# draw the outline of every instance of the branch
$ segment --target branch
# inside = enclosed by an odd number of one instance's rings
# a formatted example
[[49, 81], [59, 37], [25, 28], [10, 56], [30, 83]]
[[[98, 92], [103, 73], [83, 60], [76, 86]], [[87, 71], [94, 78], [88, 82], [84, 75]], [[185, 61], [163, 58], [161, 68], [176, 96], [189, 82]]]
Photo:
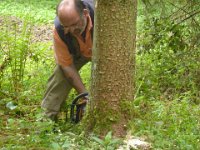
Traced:
[[179, 9], [177, 11], [172, 13], [172, 14], [167, 17], [168, 18], [172, 17], [172, 16], [182, 10], [184, 11], [183, 7], [184, 9], [188, 4], [187, 4], [182, 7], [179, 7], [172, 3], [168, 1], [167, 2], [169, 3], [173, 6]]
[[197, 10], [194, 10], [190, 12], [186, 11], [186, 8], [188, 11], [190, 7], [194, 6], [199, 4], [200, 3], [195, 3], [192, 5], [190, 5], [187, 9], [188, 4], [184, 5], [183, 7], [179, 7], [172, 3], [168, 1], [167, 2], [169, 3], [173, 6], [179, 9], [178, 10], [178, 11], [175, 12], [168, 17], [172, 17], [173, 14], [174, 16], [174, 14], [179, 12], [181, 10], [186, 14], [181, 14], [181, 15], [174, 18], [174, 20], [176, 20], [180, 18], [181, 18], [186, 15], [190, 15], [192, 13], [196, 11]]
[[141, 0], [144, 4], [147, 9], [148, 9], [149, 6], [151, 6], [151, 4], [149, 0]]
[[185, 21], [186, 20], [190, 19], [191, 18], [199, 13], [200, 13], [200, 10], [195, 12], [194, 13], [187, 17], [182, 20], [178, 23], [176, 24], [179, 24]]
[[[176, 13], [177, 13], [181, 10], [186, 14], [179, 15], [181, 16], [176, 17], [173, 19], [174, 21], [178, 19], [183, 17], [184, 16], [188, 15], [190, 16], [186, 17], [178, 23], [176, 24], [179, 24], [192, 17], [199, 13], [199, 11], [198, 10], [194, 10], [190, 12], [186, 11], [186, 9], [192, 8], [190, 7], [200, 4], [198, 3], [193, 3], [193, 5], [188, 6], [188, 4], [184, 5], [183, 7], [179, 7], [172, 3], [168, 1], [166, 1], [175, 7], [179, 9], [168, 17], [167, 18], [171, 17]], [[200, 26], [199, 23], [194, 19], [196, 18], [192, 18], [192, 19], [198, 27]]]

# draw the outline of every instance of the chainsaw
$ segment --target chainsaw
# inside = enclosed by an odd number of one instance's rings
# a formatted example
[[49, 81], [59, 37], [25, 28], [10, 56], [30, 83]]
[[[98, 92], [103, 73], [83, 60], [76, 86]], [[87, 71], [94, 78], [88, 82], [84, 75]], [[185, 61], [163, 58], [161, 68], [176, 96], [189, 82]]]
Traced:
[[[80, 120], [83, 118], [85, 111], [88, 100], [87, 98], [82, 99], [84, 98], [82, 97], [87, 97], [88, 95], [88, 93], [83, 93], [74, 98], [74, 101], [73, 99], [72, 104], [67, 106], [66, 117], [66, 123], [68, 120], [68, 114], [70, 113], [70, 117], [69, 117], [71, 122], [73, 123], [77, 123], [81, 121]], [[67, 110], [69, 110], [69, 106], [70, 108], [70, 112]]]

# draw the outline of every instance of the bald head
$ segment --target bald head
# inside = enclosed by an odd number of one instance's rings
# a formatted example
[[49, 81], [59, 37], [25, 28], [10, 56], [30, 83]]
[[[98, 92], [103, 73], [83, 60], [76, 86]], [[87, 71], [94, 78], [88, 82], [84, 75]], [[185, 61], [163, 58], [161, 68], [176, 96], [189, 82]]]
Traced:
[[[75, 1], [73, 0], [62, 0], [57, 9], [57, 14], [59, 18], [59, 20], [61, 20], [63, 22], [76, 22], [76, 20], [80, 15], [77, 11], [75, 5]], [[69, 25], [70, 27], [70, 24]]]
[[57, 16], [60, 9], [60, 7], [65, 6], [66, 7], [67, 6], [71, 6], [69, 7], [73, 6], [79, 14], [80, 15], [84, 14], [83, 13], [83, 10], [86, 9], [87, 9], [85, 5], [84, 5], [82, 0], [63, 0], [58, 4], [56, 12]]
[[86, 17], [88, 13], [88, 12], [83, 3], [81, 0], [62, 0], [59, 4], [57, 8], [57, 15], [59, 19], [62, 26], [64, 27], [66, 32], [72, 32], [76, 31], [78, 34], [78, 32], [82, 33], [84, 30], [87, 22]]

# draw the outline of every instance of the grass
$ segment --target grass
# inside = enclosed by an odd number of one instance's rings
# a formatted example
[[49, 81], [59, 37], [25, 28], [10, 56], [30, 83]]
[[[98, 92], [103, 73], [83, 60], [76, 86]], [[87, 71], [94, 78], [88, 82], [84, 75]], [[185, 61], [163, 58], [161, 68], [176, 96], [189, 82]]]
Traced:
[[[57, 4], [59, 0], [52, 1], [50, 0], [37, 0], [33, 1], [25, 0], [2, 0], [0, 5], [1, 15], [15, 16], [19, 18], [23, 18], [27, 15], [29, 16], [29, 20], [30, 18], [34, 23], [38, 24], [44, 23], [42, 24], [52, 23], [54, 19], [55, 15], [55, 9]], [[40, 6], [40, 7], [37, 6], [41, 5]]]
[[[200, 148], [199, 142], [200, 138], [199, 117], [200, 111], [199, 106], [190, 101], [186, 96], [184, 99], [176, 99], [172, 101], [158, 101], [152, 100], [146, 101], [142, 101], [135, 106], [135, 110], [138, 110], [140, 115], [137, 119], [137, 116], [132, 122], [133, 133], [138, 136], [143, 136], [151, 141], [151, 143], [154, 143], [153, 147], [156, 149], [195, 149], [195, 150]], [[143, 109], [144, 105], [149, 106], [145, 113]]]
[[[43, 112], [40, 107], [41, 100], [45, 89], [47, 80], [52, 72], [54, 65], [54, 61], [51, 42], [37, 41], [30, 44], [30, 50], [26, 62], [26, 66], [24, 71], [23, 90], [19, 93], [17, 97], [10, 90], [10, 80], [11, 72], [8, 67], [0, 76], [1, 90], [4, 94], [0, 93], [0, 149], [4, 150], [11, 149], [17, 150], [26, 149], [78, 149], [82, 150], [99, 149], [114, 149], [120, 143], [111, 136], [111, 132], [102, 140], [98, 139], [95, 135], [85, 137], [79, 126], [73, 126], [69, 123], [65, 123], [62, 119], [59, 124], [55, 124], [47, 119], [43, 119]], [[159, 60], [153, 61], [156, 57], [149, 55], [137, 55], [137, 89], [136, 98], [132, 105], [134, 109], [134, 119], [130, 121], [129, 128], [134, 136], [142, 137], [152, 144], [153, 149], [177, 149], [196, 150], [200, 149], [200, 117], [199, 98], [194, 96], [198, 91], [196, 84], [192, 90], [176, 90], [171, 93], [165, 93], [159, 89], [164, 83], [169, 79], [175, 85], [180, 87], [182, 82], [177, 79], [178, 75], [171, 76], [167, 74], [162, 75], [162, 69], [166, 69], [166, 66], [162, 64], [163, 68], [158, 68]], [[57, 1], [39, 0], [32, 1], [28, 0], [3, 0], [0, 4], [0, 10], [1, 16], [10, 16], [18, 18], [22, 21], [28, 21], [37, 26], [42, 26], [51, 24], [55, 16], [55, 8]], [[89, 88], [90, 80], [90, 68], [91, 64], [87, 64], [81, 71], [81, 75], [87, 87]], [[5, 34], [5, 30], [0, 30], [1, 43], [4, 38], [1, 35]], [[69, 97], [71, 101], [76, 94], [73, 90]], [[1, 50], [0, 55], [0, 65], [3, 61], [3, 53]], [[195, 83], [192, 75], [190, 75], [191, 85]], [[193, 69], [196, 65], [193, 61]], [[161, 80], [158, 83], [158, 75]]]

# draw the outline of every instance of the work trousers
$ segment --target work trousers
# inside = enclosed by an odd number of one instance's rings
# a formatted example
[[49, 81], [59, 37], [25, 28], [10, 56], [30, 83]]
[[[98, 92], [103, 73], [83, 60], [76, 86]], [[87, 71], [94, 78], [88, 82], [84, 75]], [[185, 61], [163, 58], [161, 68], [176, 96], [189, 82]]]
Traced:
[[[47, 85], [47, 89], [44, 96], [41, 106], [44, 108], [46, 116], [54, 120], [58, 113], [59, 113], [60, 109], [65, 102], [70, 91], [71, 91], [72, 87], [72, 86], [65, 76], [61, 66], [57, 65], [56, 66], [52, 75], [49, 79]], [[75, 66], [78, 72], [81, 68], [81, 67], [85, 65], [89, 60], [86, 58], [82, 56], [79, 56], [79, 58], [75, 57], [74, 57], [73, 61]]]

